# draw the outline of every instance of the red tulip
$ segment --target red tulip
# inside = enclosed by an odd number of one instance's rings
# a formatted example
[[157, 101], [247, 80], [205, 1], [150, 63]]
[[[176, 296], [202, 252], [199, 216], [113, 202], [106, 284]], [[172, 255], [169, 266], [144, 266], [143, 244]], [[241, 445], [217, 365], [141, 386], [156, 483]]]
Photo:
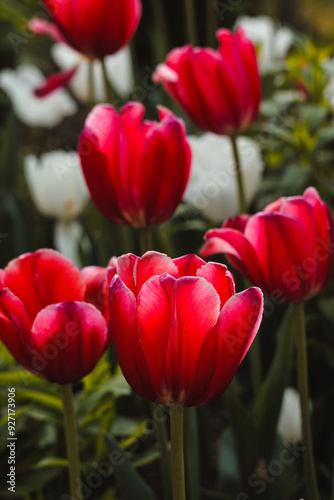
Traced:
[[152, 121], [142, 121], [145, 110], [142, 104], [134, 102], [124, 106], [118, 115], [111, 105], [97, 105], [88, 117], [78, 145], [81, 162], [86, 180], [92, 199], [103, 215], [115, 223], [139, 227], [156, 225], [169, 219], [181, 201], [189, 176], [191, 156], [183, 122], [175, 117], [171, 112], [163, 108], [159, 107], [160, 123]]
[[333, 221], [328, 207], [320, 198], [316, 189], [311, 187], [306, 190], [303, 196], [298, 196], [287, 198], [282, 198], [267, 206], [264, 211], [251, 216], [240, 216], [226, 221], [222, 228], [208, 231], [205, 237], [207, 241], [200, 252], [204, 258], [219, 253], [225, 253], [230, 263], [237, 269], [249, 280], [260, 287], [275, 300], [288, 303], [301, 302], [314, 296], [326, 286], [332, 276], [334, 265], [334, 238]]
[[110, 329], [121, 368], [128, 382], [137, 393], [151, 401], [168, 405], [191, 406], [201, 405], [216, 398], [223, 393], [231, 381], [239, 365], [249, 348], [259, 328], [263, 307], [262, 292], [257, 288], [251, 288], [236, 295], [233, 277], [223, 264], [207, 263], [195, 255], [189, 255], [173, 260], [165, 255], [155, 252], [148, 252], [141, 258], [131, 254], [120, 257], [117, 264], [117, 273], [111, 282], [109, 299], [110, 317]]
[[42, 0], [49, 12], [53, 22], [49, 24], [41, 19], [33, 19], [30, 23], [31, 29], [39, 34], [47, 33], [57, 41], [63, 41], [79, 52], [91, 59], [97, 58], [101, 59], [108, 55], [112, 55], [129, 43], [138, 25], [141, 15], [141, 0], [65, 0]]
[[91, 371], [103, 353], [109, 341], [106, 321], [96, 307], [83, 301], [85, 292], [85, 284], [80, 272], [71, 261], [52, 250], [40, 250], [32, 254], [26, 254], [10, 262], [2, 274], [0, 297], [0, 338], [17, 361], [35, 374], [55, 383], [62, 384], [77, 382]]
[[220, 45], [217, 51], [207, 48], [194, 48], [190, 45], [175, 49], [168, 55], [165, 63], [158, 66], [154, 75], [155, 82], [164, 82], [166, 89], [196, 124], [203, 129], [218, 134], [235, 135], [247, 129], [255, 119], [258, 113], [261, 95], [259, 71], [254, 46], [240, 27], [234, 35], [226, 29], [220, 29], [217, 34]]
[[[42, 0], [49, 12], [53, 22], [48, 22], [38, 18], [31, 19], [29, 27], [35, 34], [49, 34], [55, 41], [65, 43], [85, 56], [90, 59], [101, 59], [118, 51], [129, 43], [139, 23], [142, 8], [140, 0], [59, 0]], [[76, 67], [52, 77], [47, 82], [36, 90], [36, 94], [41, 98], [60, 87], [66, 86], [75, 74], [77, 68]]]

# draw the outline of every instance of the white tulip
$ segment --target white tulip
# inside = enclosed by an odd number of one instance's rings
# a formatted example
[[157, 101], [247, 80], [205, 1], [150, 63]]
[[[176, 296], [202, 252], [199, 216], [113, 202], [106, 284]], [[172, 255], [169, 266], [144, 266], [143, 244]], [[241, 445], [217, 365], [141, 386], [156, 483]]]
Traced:
[[236, 26], [243, 28], [246, 35], [257, 46], [259, 50], [258, 56], [261, 69], [265, 71], [269, 70], [275, 67], [275, 63], [283, 61], [289, 50], [293, 42], [293, 33], [289, 28], [283, 27], [276, 28], [274, 21], [269, 16], [258, 16], [254, 17], [242, 16], [236, 20]]
[[300, 399], [299, 394], [294, 388], [287, 387], [284, 392], [281, 410], [278, 423], [277, 428], [278, 433], [289, 443], [294, 444], [302, 440], [302, 425], [301, 418]]
[[[185, 201], [201, 211], [210, 220], [214, 222], [222, 221], [226, 217], [231, 217], [239, 213], [239, 205], [237, 181], [235, 169], [235, 165], [230, 138], [226, 136], [220, 136], [210, 133], [206, 133], [201, 136], [189, 136], [188, 138], [192, 151], [192, 165], [189, 183], [184, 196]], [[237, 137], [237, 143], [239, 152], [247, 204], [251, 201], [260, 183], [263, 164], [259, 147], [254, 141], [245, 137]]]
[[39, 98], [34, 95], [34, 89], [44, 82], [44, 77], [38, 68], [32, 65], [26, 64], [18, 66], [15, 70], [9, 69], [5, 69], [0, 72], [0, 86], [8, 95], [12, 102], [13, 107], [18, 118], [24, 123], [29, 126], [44, 127], [51, 128], [59, 124], [65, 117], [73, 115], [77, 110], [77, 105], [67, 92], [62, 89], [55, 92], [43, 98]]
[[79, 158], [76, 152], [56, 151], [43, 154], [40, 159], [33, 155], [28, 155], [25, 159], [24, 164], [26, 180], [33, 200], [38, 210], [44, 215], [63, 220], [69, 220], [75, 218], [81, 213], [89, 199], [89, 195], [81, 168]]
[[[76, 73], [70, 83], [70, 87], [75, 95], [81, 102], [89, 102], [89, 64], [92, 64], [84, 56], [63, 43], [56, 43], [51, 50], [52, 57], [56, 63], [63, 71], [78, 66]], [[117, 92], [122, 96], [128, 96], [134, 85], [134, 79], [132, 69], [130, 48], [126, 47], [115, 54], [105, 58], [106, 71], [110, 82]], [[96, 59], [93, 63], [94, 95], [96, 102], [105, 102], [106, 95], [102, 67], [101, 62]]]

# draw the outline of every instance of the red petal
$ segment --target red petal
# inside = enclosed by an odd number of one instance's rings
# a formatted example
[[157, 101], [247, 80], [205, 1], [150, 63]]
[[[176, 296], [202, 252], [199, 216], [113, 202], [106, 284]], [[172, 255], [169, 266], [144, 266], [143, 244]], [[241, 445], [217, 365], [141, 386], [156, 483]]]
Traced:
[[92, 304], [100, 310], [108, 322], [109, 318], [108, 297], [108, 288], [109, 290], [107, 279], [107, 269], [102, 267], [96, 266], [89, 266], [82, 269], [81, 273], [86, 285], [86, 288], [84, 300], [87, 302]]
[[39, 18], [34, 18], [29, 21], [28, 26], [31, 31], [36, 34], [41, 35], [47, 34], [57, 42], [63, 43], [67, 43], [64, 37], [58, 27], [54, 24], [43, 20]]
[[31, 370], [30, 365], [30, 356], [31, 346], [30, 333], [31, 323], [27, 315], [23, 304], [13, 293], [6, 288], [5, 288], [0, 291], [0, 339], [19, 363]]
[[261, 268], [262, 264], [254, 249], [242, 232], [234, 229], [222, 228], [223, 229], [211, 230], [206, 233], [205, 238], [207, 241], [201, 249], [199, 254], [205, 258], [218, 253], [222, 253], [226, 254], [228, 259], [234, 267], [240, 271], [244, 276], [252, 282], [262, 287], [267, 289], [265, 277]]
[[216, 323], [219, 315], [220, 305], [219, 296], [210, 283], [202, 278], [186, 277], [175, 280], [169, 276], [160, 279], [163, 288], [169, 299], [171, 306], [171, 326], [166, 363], [166, 380], [174, 401], [182, 405], [191, 383], [194, 371], [205, 335]]
[[208, 263], [201, 268], [197, 272], [197, 276], [205, 278], [209, 283], [211, 283], [217, 292], [220, 298], [220, 308], [222, 308], [227, 301], [231, 296], [235, 294], [235, 284], [234, 279], [232, 275], [228, 270], [226, 266], [218, 263]]
[[259, 288], [251, 288], [245, 291], [232, 296], [224, 306], [220, 314], [217, 324], [209, 331], [205, 337], [193, 378], [191, 387], [184, 406], [193, 406], [205, 404], [221, 395], [229, 385], [240, 363], [247, 352], [257, 333], [261, 322], [263, 311], [263, 296]]
[[30, 319], [33, 320], [37, 313], [46, 306], [50, 304], [72, 300], [83, 300], [85, 291], [85, 285], [79, 269], [77, 269], [71, 261], [57, 252], [53, 250], [42, 249], [32, 254], [25, 254], [16, 259], [12, 260], [5, 269], [5, 284], [23, 303]]
[[59, 304], [55, 304], [48, 306], [37, 315], [32, 327], [32, 339], [39, 357], [41, 374], [49, 381], [60, 384], [75, 383], [91, 372], [102, 355], [106, 346], [108, 331], [106, 321], [96, 307], [83, 302], [66, 302]]
[[35, 87], [34, 93], [37, 97], [41, 98], [45, 97], [59, 89], [64, 88], [68, 85], [73, 78], [78, 68], [76, 65], [75, 67], [53, 75], [46, 80], [43, 84], [36, 88]]
[[153, 276], [158, 276], [165, 273], [175, 277], [179, 276], [178, 270], [171, 258], [164, 254], [157, 252], [151, 251], [144, 254], [142, 258], [137, 262], [135, 273], [136, 289], [138, 295], [143, 285], [147, 280]]
[[129, 253], [118, 258], [117, 265], [117, 274], [129, 290], [135, 294], [136, 294], [136, 288], [135, 275], [137, 264], [139, 260], [139, 257]]
[[196, 276], [198, 270], [206, 264], [201, 258], [194, 254], [189, 254], [172, 260], [177, 267], [179, 272], [179, 277], [188, 276]]
[[257, 214], [251, 218], [245, 230], [245, 237], [248, 239], [257, 255], [269, 288], [265, 288], [260, 282], [254, 280], [254, 283], [262, 287], [266, 293], [281, 301], [292, 302], [297, 302], [306, 298], [310, 284], [310, 275], [306, 280], [302, 279], [298, 276], [297, 268], [299, 268], [310, 253], [310, 249], [307, 230], [300, 222], [286, 215], [268, 212], [270, 213]]
[[109, 298], [110, 324], [109, 322], [110, 333], [114, 342], [118, 360], [123, 373], [130, 386], [140, 395], [144, 398], [154, 402], [159, 399], [154, 389], [150, 373], [142, 346], [140, 341], [138, 329], [138, 320], [136, 310], [136, 302], [134, 294], [124, 285], [120, 278], [116, 275], [110, 285]]

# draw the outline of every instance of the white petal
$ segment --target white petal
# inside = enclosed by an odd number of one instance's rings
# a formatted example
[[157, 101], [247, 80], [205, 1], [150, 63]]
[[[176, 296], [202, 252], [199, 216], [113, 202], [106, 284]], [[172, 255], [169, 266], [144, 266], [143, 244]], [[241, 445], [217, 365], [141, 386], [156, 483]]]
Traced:
[[[199, 137], [193, 136], [188, 137], [192, 151], [192, 165], [189, 183], [184, 198], [187, 202], [203, 212], [206, 217], [214, 222], [222, 221], [226, 217], [233, 216], [239, 213], [239, 206], [236, 174], [230, 138], [223, 136], [219, 136], [210, 133], [206, 133]], [[238, 137], [237, 141], [245, 187], [246, 200], [249, 204], [259, 186], [263, 164], [258, 145], [250, 139], [243, 137]]]
[[35, 126], [51, 128], [59, 124], [65, 117], [73, 115], [77, 110], [76, 104], [66, 91], [61, 89], [41, 99], [34, 96], [34, 89], [45, 81], [44, 77], [37, 67], [28, 64], [18, 66], [16, 70], [6, 69], [0, 73], [0, 86], [8, 95], [12, 102], [13, 107], [19, 119], [28, 126]]
[[26, 179], [31, 195], [38, 210], [44, 215], [61, 219], [69, 219], [74, 218], [80, 214], [84, 208], [89, 198], [88, 192], [80, 164], [79, 158], [76, 152], [56, 151], [43, 154], [40, 159], [33, 155], [25, 156], [24, 165]]
[[[51, 50], [53, 58], [60, 68], [64, 70], [79, 64], [77, 72], [71, 82], [70, 86], [74, 94], [81, 102], [89, 102], [89, 64], [88, 60], [65, 44], [58, 43], [53, 46]], [[107, 73], [110, 82], [117, 92], [122, 96], [127, 96], [134, 86], [134, 80], [132, 68], [130, 48], [126, 47], [115, 54], [105, 58]], [[96, 102], [105, 102], [106, 96], [101, 62], [97, 60], [93, 62], [94, 86], [94, 97]]]

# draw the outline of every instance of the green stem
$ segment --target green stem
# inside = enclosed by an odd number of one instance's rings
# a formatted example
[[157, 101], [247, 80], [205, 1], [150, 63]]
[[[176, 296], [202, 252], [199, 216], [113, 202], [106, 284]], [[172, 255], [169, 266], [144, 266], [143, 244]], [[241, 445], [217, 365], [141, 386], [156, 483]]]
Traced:
[[106, 59], [101, 59], [101, 63], [103, 75], [105, 90], [108, 103], [112, 104], [114, 101], [114, 93], [110, 83], [109, 80], [106, 67], [105, 60]]
[[240, 158], [237, 145], [237, 140], [236, 136], [230, 136], [235, 163], [235, 167], [237, 176], [238, 194], [239, 200], [239, 212], [242, 214], [246, 213], [246, 208], [247, 210], [246, 204], [245, 193], [243, 179], [241, 169], [241, 165]]
[[67, 452], [69, 464], [70, 486], [72, 498], [76, 500], [82, 500], [80, 473], [80, 467], [77, 438], [76, 423], [74, 408], [74, 401], [71, 384], [68, 384], [61, 386], [61, 393], [63, 402], [64, 418]]
[[172, 470], [173, 492], [173, 500], [186, 500], [185, 491], [184, 457], [183, 448], [183, 414], [184, 412], [183, 407], [170, 407], [171, 442], [172, 454]]
[[196, 20], [195, 11], [194, 7], [193, 0], [184, 0], [184, 7], [186, 18], [187, 41], [189, 43], [195, 46], [197, 45], [196, 26]]
[[212, 0], [206, 0], [206, 44], [208, 47], [212, 47], [216, 45], [217, 44], [216, 35], [216, 31], [218, 27], [218, 17], [214, 7], [213, 4]]
[[152, 229], [149, 227], [144, 226], [146, 227], [142, 227], [139, 229], [140, 245], [142, 255], [147, 252], [147, 251], [152, 250]]
[[90, 60], [88, 64], [88, 98], [89, 102], [88, 102], [90, 107], [93, 108], [95, 104], [95, 98], [94, 79], [94, 61]]
[[157, 58], [160, 63], [165, 57], [168, 51], [169, 47], [169, 37], [167, 25], [166, 20], [167, 19], [164, 10], [164, 6], [163, 8], [164, 2], [161, 0], [150, 0], [151, 6], [152, 11], [155, 19], [155, 25], [158, 31], [158, 42], [159, 40], [157, 51]]
[[309, 406], [308, 375], [306, 338], [305, 331], [304, 307], [302, 302], [295, 304], [296, 332], [296, 342], [297, 364], [298, 386], [300, 397], [300, 401], [302, 420], [302, 426], [303, 442], [305, 446], [304, 463], [305, 473], [307, 486], [310, 500], [320, 500], [317, 486], [317, 482], [313, 454]]
[[156, 404], [152, 404], [152, 413], [156, 424], [157, 434], [159, 444], [160, 448], [160, 456], [163, 479], [164, 489], [164, 496], [166, 500], [170, 500], [172, 497], [171, 480], [172, 476], [171, 469], [171, 462], [170, 451], [166, 427], [165, 424], [165, 419], [160, 419], [162, 418], [156, 416], [156, 412], [162, 413], [161, 405]]

